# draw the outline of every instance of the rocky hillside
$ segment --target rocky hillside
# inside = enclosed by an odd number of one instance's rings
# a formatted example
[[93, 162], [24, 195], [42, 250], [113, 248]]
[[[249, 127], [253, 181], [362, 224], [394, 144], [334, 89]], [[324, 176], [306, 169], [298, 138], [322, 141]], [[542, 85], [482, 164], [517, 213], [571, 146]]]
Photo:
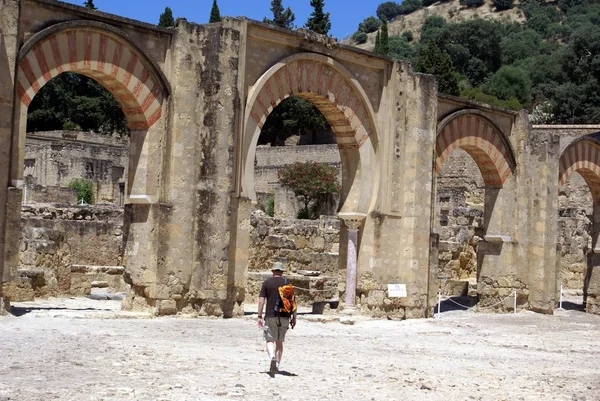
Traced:
[[[416, 39], [419, 39], [420, 33], [420, 29], [426, 19], [431, 16], [440, 16], [451, 22], [459, 22], [469, 20], [475, 18], [480, 18], [490, 20], [499, 20], [503, 22], [525, 22], [525, 17], [518, 6], [518, 1], [515, 1], [515, 5], [512, 9], [496, 12], [491, 0], [486, 0], [482, 6], [475, 8], [468, 8], [460, 4], [458, 0], [452, 1], [438, 2], [401, 17], [389, 23], [389, 35], [394, 36], [399, 35], [406, 31], [412, 31]], [[344, 40], [344, 43], [368, 50], [372, 50], [375, 42], [376, 32], [368, 34], [369, 40], [363, 44], [357, 44], [351, 39]]]

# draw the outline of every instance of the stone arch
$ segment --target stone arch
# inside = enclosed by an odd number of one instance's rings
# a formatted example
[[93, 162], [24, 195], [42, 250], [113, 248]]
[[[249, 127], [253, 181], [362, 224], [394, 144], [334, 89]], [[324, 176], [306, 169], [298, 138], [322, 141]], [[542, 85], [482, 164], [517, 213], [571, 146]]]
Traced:
[[160, 151], [161, 129], [157, 123], [161, 118], [166, 100], [170, 93], [170, 87], [164, 75], [156, 63], [144, 55], [143, 51], [122, 31], [105, 23], [93, 21], [68, 21], [51, 26], [32, 36], [20, 49], [15, 82], [16, 92], [21, 102], [16, 111], [15, 120], [18, 124], [14, 138], [11, 174], [13, 181], [20, 182], [22, 175], [22, 162], [24, 155], [25, 120], [30, 103], [39, 90], [51, 79], [64, 72], [73, 72], [87, 76], [97, 81], [112, 94], [123, 110], [131, 131], [129, 173], [127, 187], [128, 203], [154, 203], [158, 196], [158, 174], [160, 167], [160, 159], [155, 157]]
[[516, 167], [515, 159], [510, 145], [501, 130], [478, 110], [462, 110], [447, 117], [438, 124], [435, 152], [435, 171], [439, 173], [441, 165], [455, 148], [460, 148], [464, 150], [474, 159], [483, 177], [486, 187], [495, 188], [501, 188], [510, 175], [514, 174]]
[[254, 160], [256, 147], [262, 127], [272, 110], [288, 96], [298, 96], [313, 103], [329, 122], [338, 144], [343, 168], [341, 205], [343, 211], [369, 211], [374, 203], [378, 185], [378, 171], [375, 156], [378, 144], [373, 108], [361, 86], [348, 70], [332, 58], [312, 53], [299, 53], [281, 60], [264, 73], [250, 89], [246, 105], [241, 170], [240, 194], [254, 201], [256, 197], [254, 182]]
[[595, 137], [587, 136], [574, 141], [562, 153], [559, 163], [559, 188], [562, 188], [567, 182], [570, 175], [577, 171], [584, 179], [590, 190], [593, 199], [594, 205], [600, 205], [600, 142]]
[[169, 88], [159, 68], [150, 60], [143, 53], [123, 32], [107, 24], [90, 21], [69, 21], [52, 26], [32, 36], [19, 52], [16, 86], [17, 95], [26, 108], [40, 88], [51, 79], [64, 72], [75, 72], [89, 77], [97, 81], [109, 90], [122, 107], [131, 131], [147, 130], [161, 117], [163, 101], [169, 96]]

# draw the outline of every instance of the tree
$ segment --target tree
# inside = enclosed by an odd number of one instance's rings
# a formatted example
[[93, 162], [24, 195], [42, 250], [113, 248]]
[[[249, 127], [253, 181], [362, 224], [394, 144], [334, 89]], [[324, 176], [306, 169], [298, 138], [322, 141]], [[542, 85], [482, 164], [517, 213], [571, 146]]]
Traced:
[[303, 135], [311, 133], [314, 137], [319, 130], [325, 130], [329, 129], [329, 125], [327, 121], [320, 111], [311, 103], [297, 96], [290, 96], [279, 104], [271, 113], [267, 119], [261, 131], [259, 138], [259, 144], [271, 144], [271, 146], [277, 146], [283, 144], [288, 137], [295, 135]]
[[174, 27], [175, 23], [170, 7], [166, 7], [164, 12], [160, 15], [158, 26], [167, 28], [170, 27]]
[[59, 75], [51, 80], [42, 87], [33, 99], [29, 107], [27, 119], [27, 132], [58, 130], [75, 130], [92, 131], [105, 134], [112, 134], [116, 132], [125, 136], [129, 131], [126, 120], [121, 107], [107, 90], [91, 78], [73, 73], [67, 72]]
[[327, 35], [331, 29], [330, 14], [329, 12], [325, 13], [324, 10], [324, 0], [310, 0], [310, 4], [313, 10], [305, 26], [309, 30], [320, 34]]
[[401, 15], [402, 11], [401, 6], [397, 3], [392, 1], [388, 1], [380, 4], [377, 8], [376, 13], [377, 17], [381, 20], [385, 20], [390, 21], [394, 20], [397, 16]]
[[377, 19], [376, 17], [370, 16], [363, 20], [359, 25], [358, 30], [365, 33], [369, 33], [376, 32], [380, 27], [382, 23], [381, 20]]
[[337, 179], [337, 172], [334, 166], [326, 163], [308, 162], [298, 162], [285, 166], [278, 171], [278, 180], [281, 185], [292, 190], [297, 197], [301, 198], [303, 205], [303, 209], [299, 212], [299, 216], [306, 218], [310, 218], [309, 204], [313, 201], [318, 205], [324, 201], [328, 195], [334, 195], [339, 193], [341, 189]]
[[381, 33], [379, 30], [376, 35], [375, 43], [373, 51], [373, 53], [377, 54], [381, 54]]
[[428, 45], [419, 52], [415, 65], [415, 69], [419, 72], [435, 75], [437, 80], [439, 92], [451, 95], [459, 95], [457, 74], [452, 65], [452, 62], [448, 54], [437, 47], [434, 42], [430, 41]]
[[84, 2], [84, 6], [89, 9], [93, 10], [97, 10], [97, 8], [94, 4], [93, 0], [87, 0]]
[[273, 20], [268, 19], [264, 18], [263, 22], [278, 26], [284, 28], [293, 29], [294, 27], [295, 16], [290, 7], [284, 8], [282, 5], [282, 0], [271, 0], [271, 10], [273, 14]]
[[388, 56], [390, 50], [389, 45], [389, 39], [388, 26], [387, 21], [384, 20], [381, 28], [380, 49], [380, 54]]
[[493, 75], [488, 83], [484, 87], [485, 92], [502, 100], [517, 99], [524, 107], [530, 107], [531, 103], [531, 88], [532, 84], [527, 72], [517, 67], [509, 66], [503, 66]]
[[422, 4], [421, 0], [403, 0], [402, 3], [399, 8], [400, 14], [400, 15], [404, 15], [409, 14], [421, 8]]
[[407, 61], [412, 61], [415, 54], [415, 47], [411, 45], [407, 39], [407, 38], [404, 34], [401, 36], [391, 36], [389, 39], [389, 51], [388, 56]]
[[212, 6], [210, 18], [209, 23], [220, 22], [221, 20], [221, 18], [219, 8], [217, 4], [217, 0], [213, 0], [213, 4]]

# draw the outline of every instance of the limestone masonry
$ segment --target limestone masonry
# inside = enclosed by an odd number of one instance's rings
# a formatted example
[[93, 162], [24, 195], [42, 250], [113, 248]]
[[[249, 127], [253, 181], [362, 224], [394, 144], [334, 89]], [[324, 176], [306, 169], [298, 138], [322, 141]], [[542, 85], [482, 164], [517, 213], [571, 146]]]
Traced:
[[[200, 25], [179, 19], [174, 29], [165, 29], [52, 0], [0, 0], [0, 115], [9, 117], [0, 119], [0, 239], [1, 311], [10, 301], [4, 292], [18, 276], [23, 188], [31, 168], [25, 159], [27, 108], [40, 87], [60, 73], [70, 71], [90, 76], [108, 89], [122, 106], [131, 131], [128, 167], [124, 177], [123, 267], [129, 289], [124, 307], [134, 309], [148, 308], [161, 315], [186, 311], [219, 316], [242, 316], [250, 272], [253, 213], [258, 198], [255, 174], [258, 135], [273, 107], [292, 94], [312, 102], [329, 121], [340, 155], [342, 189], [338, 213], [340, 221], [338, 271], [342, 278], [338, 291], [340, 310], [407, 319], [432, 315], [444, 274], [476, 279], [470, 288], [483, 308], [511, 311], [513, 302], [502, 302], [516, 290], [518, 307], [551, 314], [556, 306], [563, 245], [559, 241], [559, 204], [570, 190], [570, 176], [578, 171], [591, 191], [591, 239], [589, 251], [572, 264], [588, 264], [571, 271], [583, 275], [587, 312], [600, 313], [600, 247], [597, 243], [600, 215], [600, 142], [591, 129], [581, 137], [558, 126], [532, 132], [526, 112], [511, 112], [438, 94], [434, 77], [413, 73], [410, 65], [337, 43], [333, 39], [302, 30], [290, 31], [243, 19], [226, 18], [220, 23]], [[481, 194], [465, 195], [450, 191], [438, 202], [442, 180], [440, 174], [459, 148], [466, 153], [482, 174]], [[479, 238], [455, 250], [458, 259], [438, 256], [450, 251], [455, 233], [447, 233], [442, 223], [455, 224], [467, 223], [463, 237]], [[407, 297], [389, 297], [388, 284], [406, 284]], [[115, 165], [94, 167], [94, 173], [116, 177]], [[67, 260], [57, 263], [57, 282], [61, 285]], [[277, 242], [291, 240], [273, 230]], [[56, 245], [65, 242], [46, 233]], [[115, 186], [109, 195], [116, 200]]]

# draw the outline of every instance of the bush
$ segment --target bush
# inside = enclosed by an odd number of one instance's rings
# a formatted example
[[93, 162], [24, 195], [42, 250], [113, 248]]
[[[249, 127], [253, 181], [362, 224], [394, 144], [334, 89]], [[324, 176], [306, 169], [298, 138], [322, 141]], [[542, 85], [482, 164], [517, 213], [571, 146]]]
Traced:
[[362, 21], [359, 25], [358, 29], [360, 32], [369, 33], [375, 32], [379, 29], [382, 24], [381, 20], [373, 16], [371, 16]]
[[403, 37], [409, 42], [413, 41], [414, 37], [414, 36], [413, 32], [409, 30], [402, 33], [401, 36]]
[[366, 43], [368, 39], [368, 35], [364, 32], [360, 31], [358, 31], [354, 33], [351, 38], [356, 42], [359, 44], [361, 44]]
[[266, 201], [264, 208], [265, 213], [269, 216], [272, 217], [274, 216], [275, 201], [274, 196], [269, 196]]
[[492, 2], [496, 8], [497, 11], [501, 11], [511, 9], [513, 8], [514, 4], [513, 0], [492, 0]]
[[75, 189], [77, 193], [77, 200], [79, 203], [82, 199], [87, 204], [94, 204], [93, 182], [91, 180], [83, 179], [74, 179], [68, 184], [68, 188]]
[[460, 0], [460, 4], [462, 4], [469, 8], [476, 8], [481, 6], [484, 4], [485, 0]]

